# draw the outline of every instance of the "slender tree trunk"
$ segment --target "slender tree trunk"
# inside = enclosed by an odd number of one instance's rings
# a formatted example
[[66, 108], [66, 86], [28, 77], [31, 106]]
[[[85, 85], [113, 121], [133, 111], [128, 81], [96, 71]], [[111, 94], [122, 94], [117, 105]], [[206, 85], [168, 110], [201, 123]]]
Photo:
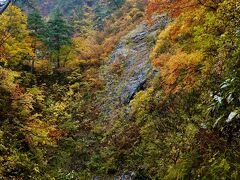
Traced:
[[[34, 73], [35, 71], [35, 57], [33, 57], [32, 60], [31, 69], [31, 73]], [[37, 47], [36, 49], [37, 45], [36, 41], [33, 41], [32, 45], [31, 45], [33, 49], [33, 51], [36, 55], [37, 54], [36, 51]]]
[[61, 68], [60, 67], [60, 52], [58, 52], [57, 59], [57, 69]]
[[34, 73], [35, 71], [35, 60], [33, 58], [31, 68], [31, 73]]
[[60, 49], [61, 49], [60, 45], [59, 41], [60, 43], [59, 37], [57, 37], [57, 69], [61, 68], [60, 67]]

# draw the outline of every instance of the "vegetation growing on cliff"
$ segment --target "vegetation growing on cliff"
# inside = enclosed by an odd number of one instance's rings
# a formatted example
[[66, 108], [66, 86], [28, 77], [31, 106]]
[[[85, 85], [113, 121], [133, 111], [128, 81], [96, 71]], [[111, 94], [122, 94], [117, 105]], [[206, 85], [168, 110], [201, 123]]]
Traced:
[[[0, 17], [0, 168], [0, 178], [5, 179], [90, 179], [96, 176], [103, 179], [130, 173], [133, 179], [240, 179], [239, 148], [240, 91], [240, 74], [239, 70], [240, 48], [240, 35], [239, 31], [240, 7], [236, 0], [210, 0], [172, 1], [162, 0], [138, 1], [132, 0], [106, 1], [102, 0], [96, 1], [87, 0], [71, 1], [58, 1], [54, 4], [50, 1], [45, 1], [45, 6], [38, 1], [29, 1], [36, 9], [23, 8], [25, 12], [12, 4]], [[130, 60], [130, 65], [122, 62], [130, 54], [138, 59], [139, 52], [134, 52], [146, 45], [150, 58], [150, 62], [154, 72], [133, 93], [129, 103], [122, 103], [119, 97], [111, 98], [119, 102], [115, 110], [110, 113], [103, 111], [103, 107], [109, 106], [105, 92], [108, 86], [110, 74], [104, 75], [105, 79], [101, 78], [102, 68], [106, 68], [120, 80], [124, 78], [124, 68], [134, 65]], [[147, 37], [152, 39], [142, 39], [144, 33], [153, 33], [144, 26], [140, 26], [144, 29], [140, 34], [129, 34], [135, 42], [122, 43], [118, 46], [132, 47], [131, 53], [122, 52], [120, 60], [109, 64], [108, 58], [120, 40], [146, 18], [150, 28], [158, 23], [152, 19], [162, 13], [172, 18], [166, 28], [160, 25], [158, 33]], [[135, 71], [142, 69], [138, 63]], [[18, 1], [20, 7], [24, 5], [23, 1]], [[111, 56], [119, 56], [116, 52]], [[122, 89], [123, 84], [117, 84]], [[117, 94], [113, 91], [112, 96]]]
[[186, 6], [187, 7], [191, 4], [191, 8], [186, 8], [174, 15], [174, 21], [163, 31], [159, 35], [155, 47], [152, 52], [151, 58], [153, 66], [159, 70], [158, 76], [154, 78], [150, 86], [146, 90], [139, 92], [131, 103], [133, 116], [133, 123], [139, 127], [141, 140], [139, 144], [131, 150], [135, 154], [140, 154], [144, 151], [144, 155], [140, 157], [144, 163], [143, 168], [146, 175], [151, 179], [159, 178], [162, 179], [190, 179], [194, 178], [207, 179], [219, 179], [221, 176], [224, 179], [239, 179], [239, 166], [236, 160], [239, 156], [235, 148], [239, 146], [239, 127], [238, 123], [239, 117], [238, 113], [239, 105], [239, 92], [237, 83], [239, 78], [238, 66], [239, 52], [239, 4], [235, 1], [230, 0], [224, 1], [201, 1], [200, 5], [197, 1], [178, 1], [165, 8], [155, 5], [168, 3], [160, 0], [150, 2], [148, 9], [149, 13], [166, 11], [171, 13], [175, 9]]

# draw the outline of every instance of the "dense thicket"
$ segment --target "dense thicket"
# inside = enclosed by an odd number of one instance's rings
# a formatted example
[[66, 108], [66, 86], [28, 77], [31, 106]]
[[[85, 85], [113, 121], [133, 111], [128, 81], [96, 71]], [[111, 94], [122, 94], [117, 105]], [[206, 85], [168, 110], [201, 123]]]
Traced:
[[[239, 155], [238, 151], [239, 143], [239, 72], [239, 29], [240, 9], [239, 4], [236, 0], [208, 1], [176, 1], [172, 2], [161, 0], [150, 1], [147, 11], [150, 18], [153, 13], [167, 13], [175, 19], [168, 27], [159, 34], [156, 44], [151, 56], [153, 66], [159, 70], [158, 76], [154, 78], [147, 89], [138, 93], [131, 102], [132, 110], [131, 118], [125, 119], [120, 118], [113, 121], [118, 124], [111, 132], [118, 132], [118, 137], [125, 140], [117, 142], [133, 145], [123, 149], [120, 158], [124, 160], [128, 169], [134, 169], [150, 179], [239, 179]], [[132, 130], [135, 135], [130, 136], [121, 134]], [[113, 152], [115, 158], [118, 158], [119, 149]], [[119, 144], [115, 147], [123, 146]]]
[[[116, 1], [93, 1], [89, 0], [75, 1], [58, 1], [54, 4], [49, 0], [45, 10], [37, 0], [36, 9], [26, 14], [15, 6], [11, 6], [0, 17], [0, 167], [0, 178], [5, 179], [90, 179], [94, 177], [110, 177], [134, 171], [135, 179], [240, 179], [239, 133], [240, 105], [240, 71], [239, 67], [240, 53], [240, 3], [235, 0], [181, 0], [177, 1], [151, 0], [146, 8], [147, 1], [122, 0]], [[128, 32], [143, 20], [145, 10], [148, 23], [152, 24], [152, 15], [165, 13], [173, 19], [166, 28], [160, 31], [151, 50], [151, 63], [157, 74], [149, 80], [141, 91], [137, 92], [128, 105], [121, 107], [107, 120], [102, 118], [101, 104], [106, 98], [100, 92], [105, 86], [105, 82], [99, 78], [101, 66], [118, 41]]]
[[[100, 31], [95, 30], [95, 26], [93, 20], [96, 16], [91, 2], [88, 0], [88, 6], [84, 6], [84, 17], [71, 16], [73, 20], [60, 7], [47, 18], [42, 16], [37, 9], [29, 11], [27, 15], [15, 6], [11, 6], [1, 15], [0, 30], [0, 127], [0, 178], [7, 179], [47, 179], [51, 178], [62, 179], [87, 179], [97, 173], [93, 160], [94, 149], [99, 146], [100, 140], [103, 136], [97, 127], [99, 113], [96, 101], [96, 95], [103, 85], [98, 76], [98, 69], [103, 60], [112, 49], [117, 41], [140, 21], [142, 15], [136, 18], [129, 16], [135, 6], [135, 1], [123, 6], [123, 1], [116, 1], [117, 4], [111, 6], [108, 12], [112, 12], [111, 17], [105, 22], [104, 30]], [[126, 13], [121, 15], [114, 14], [121, 11]], [[142, 13], [142, 9], [137, 9], [137, 13]], [[113, 29], [116, 24], [120, 30]], [[122, 17], [114, 23], [110, 23], [120, 17]], [[128, 15], [128, 20], [123, 16]]]

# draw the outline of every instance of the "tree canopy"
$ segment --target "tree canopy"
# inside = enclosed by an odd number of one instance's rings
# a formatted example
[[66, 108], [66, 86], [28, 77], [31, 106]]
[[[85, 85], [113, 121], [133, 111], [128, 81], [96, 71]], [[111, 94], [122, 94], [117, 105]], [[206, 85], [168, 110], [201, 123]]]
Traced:
[[0, 155], [0, 179], [110, 179], [198, 179], [240, 179], [240, 156], [238, 150], [240, 143], [240, 47], [240, 3], [235, 0], [149, 0], [91, 0], [25, 1], [19, 0], [9, 4], [10, 0], [0, 7]]

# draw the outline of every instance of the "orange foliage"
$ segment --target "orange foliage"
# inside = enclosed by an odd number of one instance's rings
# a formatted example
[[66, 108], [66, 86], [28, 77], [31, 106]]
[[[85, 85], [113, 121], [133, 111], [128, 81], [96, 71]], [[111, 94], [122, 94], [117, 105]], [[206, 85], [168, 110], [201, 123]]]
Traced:
[[88, 38], [81, 37], [77, 37], [73, 39], [78, 56], [79, 59], [84, 60], [91, 59], [95, 59], [99, 58], [99, 57], [102, 52], [102, 51], [101, 47], [97, 44], [96, 40], [92, 37], [86, 37]]
[[194, 8], [198, 5], [198, 1], [194, 0], [177, 0], [173, 1], [165, 0], [150, 0], [150, 1], [147, 8], [146, 12], [148, 16], [149, 19], [151, 19], [152, 14], [155, 13], [161, 14], [166, 12], [170, 14], [172, 16], [176, 16], [180, 15], [183, 11]]
[[170, 58], [170, 54], [161, 54], [159, 57], [152, 60], [152, 65], [155, 67], [159, 67], [163, 65], [165, 61], [166, 63]]
[[52, 72], [52, 68], [48, 60], [43, 59], [39, 59], [36, 63], [35, 65], [35, 69], [37, 73], [42, 74], [50, 74]]
[[183, 90], [190, 90], [198, 84], [199, 80], [200, 79], [196, 77], [203, 71], [199, 68], [203, 61], [203, 54], [196, 49], [194, 42], [192, 38], [193, 34], [193, 28], [201, 22], [201, 18], [196, 18], [197, 16], [201, 17], [203, 8], [198, 8], [193, 11], [191, 10], [183, 13], [172, 23], [159, 34], [155, 47], [151, 53], [152, 65], [156, 68], [160, 69], [161, 81], [164, 90], [167, 95], [171, 93], [175, 93], [179, 92]]
[[50, 131], [49, 130], [48, 136], [49, 138], [57, 140], [61, 139], [61, 138], [67, 134], [68, 134], [68, 130], [65, 130], [55, 129]]
[[119, 41], [121, 38], [122, 37], [129, 32], [129, 30], [133, 27], [131, 26], [122, 31], [108, 38], [105, 38], [107, 39], [103, 42], [102, 46], [103, 50], [103, 56], [107, 56], [113, 49]]
[[201, 6], [203, 6], [211, 10], [216, 10], [218, 6], [221, 1], [217, 0], [174, 0], [150, 0], [146, 10], [147, 18], [151, 23], [151, 16], [155, 13], [159, 14], [166, 13], [167, 13], [173, 17], [179, 16], [182, 12], [193, 11], [198, 7]]
[[171, 56], [168, 54], [163, 54], [153, 61], [154, 65], [160, 68], [160, 72], [164, 89], [165, 89], [166, 94], [179, 92], [181, 90], [187, 90], [192, 88], [197, 82], [196, 77], [197, 75], [199, 62], [203, 59], [201, 53], [197, 52], [192, 53], [188, 54], [179, 50], [178, 50], [176, 54]]
[[[103, 32], [99, 32], [98, 36], [105, 40], [101, 43], [103, 51], [103, 55], [104, 57], [108, 55], [123, 36], [127, 34], [130, 30], [134, 29], [135, 26], [141, 22], [144, 16], [143, 12], [142, 12], [135, 7], [134, 6], [139, 3], [146, 4], [145, 0], [137, 1], [134, 0], [130, 3], [132, 3], [133, 7], [125, 5], [114, 13], [111, 18], [107, 19], [104, 25], [104, 30]], [[118, 17], [118, 12], [122, 12], [122, 16]]]
[[116, 61], [114, 62], [109, 66], [111, 67], [109, 67], [111, 72], [116, 74], [120, 76], [122, 74], [123, 70], [122, 65], [120, 61]]
[[25, 90], [21, 87], [20, 86], [19, 84], [16, 84], [14, 88], [14, 89], [11, 90], [12, 95], [12, 99], [15, 100], [19, 100], [22, 95], [23, 97], [24, 91]]

